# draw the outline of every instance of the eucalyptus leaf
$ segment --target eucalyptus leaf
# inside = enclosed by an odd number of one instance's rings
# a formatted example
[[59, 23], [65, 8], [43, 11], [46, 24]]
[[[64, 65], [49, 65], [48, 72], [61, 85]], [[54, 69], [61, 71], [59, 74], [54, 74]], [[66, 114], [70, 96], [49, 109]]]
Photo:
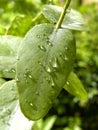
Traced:
[[4, 35], [6, 36], [0, 36], [0, 77], [7, 78], [14, 78], [15, 76], [15, 70], [16, 72], [15, 68], [16, 62], [17, 61], [16, 59], [17, 55], [17, 51], [20, 44], [22, 40], [22, 38], [8, 35]]
[[43, 130], [51, 130], [55, 122], [57, 117], [55, 116], [50, 116], [52, 117], [48, 117], [44, 122], [44, 126]]
[[64, 89], [70, 93], [71, 94], [77, 97], [81, 100], [86, 100], [88, 97], [88, 95], [83, 85], [75, 73], [71, 72], [71, 73], [68, 78], [68, 82], [67, 80], [65, 87], [64, 85]]
[[20, 46], [18, 55], [19, 59], [17, 63], [17, 74], [16, 76], [17, 80], [17, 84], [19, 95], [20, 106], [22, 111], [26, 117], [32, 120], [37, 120], [45, 116], [49, 110], [51, 108], [54, 101], [62, 89], [66, 82], [67, 78], [72, 70], [75, 57], [76, 53], [76, 49], [75, 40], [73, 35], [71, 31], [67, 29], [61, 29], [55, 30], [53, 25], [51, 24], [39, 24], [41, 25], [37, 25], [28, 32], [25, 37]]
[[[68, 9], [63, 21], [61, 26], [62, 28], [66, 28], [74, 30], [83, 30], [84, 28], [84, 20], [81, 14], [77, 11], [73, 9]], [[58, 22], [60, 16], [62, 11], [63, 11], [63, 8], [58, 6], [52, 5], [46, 5], [44, 6], [43, 7], [42, 12], [45, 17], [51, 22], [55, 24]]]
[[18, 95], [17, 92], [16, 83], [13, 79], [12, 81], [9, 81], [3, 84], [0, 88], [0, 130], [9, 130], [10, 125], [10, 121], [13, 116], [15, 108], [16, 108], [17, 104]]
[[50, 116], [52, 117], [48, 117], [48, 118], [44, 120], [45, 119], [41, 119], [37, 121], [35, 121], [32, 128], [34, 129], [32, 130], [51, 130], [57, 118], [56, 116]]

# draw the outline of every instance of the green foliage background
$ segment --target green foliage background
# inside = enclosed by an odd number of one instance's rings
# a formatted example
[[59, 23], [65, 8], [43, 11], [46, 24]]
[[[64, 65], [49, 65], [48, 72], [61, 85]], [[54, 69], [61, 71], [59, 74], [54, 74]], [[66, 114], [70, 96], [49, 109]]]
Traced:
[[[98, 6], [94, 4], [90, 5], [84, 5], [86, 6], [81, 5], [81, 1], [75, 0], [75, 2], [72, 2], [71, 6], [76, 9], [80, 11], [83, 15], [86, 23], [86, 27], [84, 31], [75, 33], [76, 37], [77, 45], [77, 56], [74, 70], [78, 75], [82, 81], [87, 90], [89, 94], [89, 98], [86, 102], [81, 102], [76, 98], [70, 95], [64, 90], [61, 93], [55, 103], [53, 107], [41, 123], [44, 124], [44, 123], [49, 117], [56, 116], [56, 117], [53, 123], [53, 128], [52, 126], [51, 130], [97, 130], [98, 126], [98, 95], [98, 42]], [[47, 0], [0, 0], [0, 35], [9, 34], [23, 37], [30, 28], [39, 23], [45, 22], [46, 20], [42, 15], [36, 20], [36, 15], [39, 15], [41, 8], [44, 4], [50, 2]], [[58, 0], [54, 0], [54, 4], [63, 6], [63, 1]], [[37, 125], [35, 125], [33, 129], [37, 130]]]

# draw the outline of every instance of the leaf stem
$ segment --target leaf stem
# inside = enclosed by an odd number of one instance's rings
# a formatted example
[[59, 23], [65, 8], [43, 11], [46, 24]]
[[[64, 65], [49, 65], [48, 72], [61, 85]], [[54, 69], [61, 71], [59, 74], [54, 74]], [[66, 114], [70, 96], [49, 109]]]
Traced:
[[64, 8], [57, 23], [56, 25], [56, 29], [60, 28], [64, 18], [65, 17], [67, 8], [68, 8], [71, 1], [72, 0], [67, 0], [67, 1], [64, 6]]

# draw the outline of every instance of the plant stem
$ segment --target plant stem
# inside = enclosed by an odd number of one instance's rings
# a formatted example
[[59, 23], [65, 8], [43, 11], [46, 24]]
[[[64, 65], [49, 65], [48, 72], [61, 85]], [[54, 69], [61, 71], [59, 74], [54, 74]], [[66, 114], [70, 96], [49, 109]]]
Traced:
[[56, 25], [56, 29], [60, 28], [64, 18], [65, 17], [67, 8], [68, 8], [71, 1], [72, 0], [67, 0], [67, 1], [64, 6], [64, 8], [57, 23]]

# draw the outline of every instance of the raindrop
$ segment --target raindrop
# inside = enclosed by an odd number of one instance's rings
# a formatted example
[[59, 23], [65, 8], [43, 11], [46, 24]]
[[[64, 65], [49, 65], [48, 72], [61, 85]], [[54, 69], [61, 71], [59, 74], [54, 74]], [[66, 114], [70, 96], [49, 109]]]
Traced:
[[67, 81], [66, 84], [69, 85], [69, 81]]
[[28, 83], [28, 80], [26, 78], [25, 82]]
[[15, 69], [12, 68], [12, 72], [15, 73]]
[[47, 67], [46, 70], [48, 73], [51, 73], [52, 71], [50, 67]]
[[67, 46], [66, 48], [65, 46], [65, 51], [68, 50]]
[[16, 82], [19, 82], [19, 80], [20, 79], [16, 78]]
[[29, 74], [29, 78], [32, 78], [31, 74], [30, 76]]
[[20, 57], [18, 56], [17, 55], [16, 60], [20, 60]]
[[30, 106], [33, 107], [33, 103], [30, 103]]
[[50, 78], [46, 78], [47, 82], [50, 83], [51, 83], [51, 79]]
[[58, 68], [58, 61], [56, 57], [55, 58], [52, 64], [53, 68]]
[[42, 45], [37, 46], [41, 49], [39, 50], [46, 51], [46, 48]]
[[26, 77], [28, 75], [25, 74], [22, 76]]
[[38, 64], [42, 66], [44, 65], [39, 61], [38, 60]]
[[43, 10], [43, 11], [47, 11], [48, 9], [44, 7]]
[[54, 89], [55, 85], [55, 84], [53, 80], [52, 79], [51, 85]]
[[49, 41], [46, 43], [50, 46], [53, 46], [53, 44]]
[[66, 62], [68, 60], [67, 56], [65, 56], [64, 59]]

